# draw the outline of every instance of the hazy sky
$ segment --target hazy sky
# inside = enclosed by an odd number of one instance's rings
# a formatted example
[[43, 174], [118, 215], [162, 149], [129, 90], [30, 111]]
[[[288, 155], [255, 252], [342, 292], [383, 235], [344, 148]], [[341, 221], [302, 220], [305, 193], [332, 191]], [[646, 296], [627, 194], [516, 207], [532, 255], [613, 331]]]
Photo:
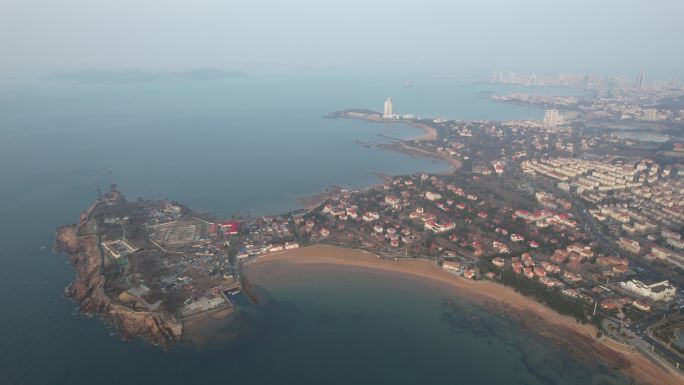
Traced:
[[182, 70], [197, 67], [212, 67], [250, 71], [295, 69], [374, 70], [385, 67], [400, 70], [437, 71], [459, 73], [476, 72], [485, 73], [495, 70], [525, 70], [542, 72], [577, 71], [633, 73], [642, 68], [649, 74], [684, 76], [684, 0], [415, 0], [352, 0], [336, 1], [314, 0], [70, 0], [0, 0], [0, 75], [49, 72], [56, 70], [139, 68], [149, 70]]

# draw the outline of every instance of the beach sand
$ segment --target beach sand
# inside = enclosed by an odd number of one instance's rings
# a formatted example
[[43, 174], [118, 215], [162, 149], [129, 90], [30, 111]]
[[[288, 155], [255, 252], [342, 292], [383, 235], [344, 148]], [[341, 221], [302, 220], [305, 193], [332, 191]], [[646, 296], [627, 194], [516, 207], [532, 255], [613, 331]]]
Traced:
[[522, 327], [548, 339], [553, 343], [569, 350], [579, 358], [589, 360], [600, 359], [611, 367], [620, 369], [640, 383], [651, 384], [680, 384], [684, 383], [680, 374], [665, 371], [654, 364], [638, 352], [616, 349], [600, 342], [596, 338], [597, 331], [595, 326], [577, 323], [575, 319], [560, 314], [532, 299], [524, 296], [505, 286], [489, 281], [473, 281], [458, 277], [441, 269], [434, 261], [411, 259], [395, 261], [380, 258], [364, 251], [320, 245], [316, 245], [259, 257], [243, 265], [243, 274], [258, 283], [261, 279], [268, 279], [269, 270], [283, 264], [293, 268], [299, 265], [324, 265], [343, 266], [347, 268], [372, 269], [379, 273], [398, 274], [410, 279], [424, 279], [452, 290], [458, 296], [519, 321]]
[[428, 124], [411, 122], [402, 120], [391, 120], [372, 118], [361, 115], [359, 116], [346, 116], [346, 118], [356, 119], [393, 124], [399, 123], [404, 124], [408, 124], [423, 131], [423, 134], [406, 140], [398, 140], [394, 142], [378, 145], [378, 147], [400, 152], [413, 156], [428, 158], [433, 158], [445, 160], [450, 163], [450, 169], [444, 172], [444, 174], [452, 173], [461, 168], [463, 164], [458, 160], [452, 158], [446, 154], [428, 151], [421, 148], [412, 146], [406, 143], [409, 141], [419, 142], [430, 141], [436, 141], [439, 137], [436, 129]]
[[394, 142], [376, 145], [380, 148], [400, 152], [415, 157], [445, 160], [450, 164], [450, 168], [441, 174], [448, 174], [453, 173], [462, 167], [462, 163], [457, 159], [452, 158], [446, 154], [441, 152], [432, 152], [419, 147], [413, 146], [403, 141], [398, 141]]
[[420, 136], [413, 139], [413, 140], [418, 141], [433, 141], [437, 140], [437, 133], [436, 129], [428, 125], [421, 123], [414, 123], [412, 125], [424, 131], [424, 134]]
[[[406, 143], [406, 141], [401, 141], [401, 146], [399, 147], [392, 148], [390, 144], [388, 148], [414, 156], [432, 157], [445, 160], [450, 164], [450, 169], [444, 172], [444, 174], [452, 173], [461, 168], [462, 164], [459, 160], [455, 159], [444, 153], [434, 152], [428, 151], [421, 148], [412, 146]], [[410, 139], [416, 142], [429, 141], [436, 141], [438, 138], [437, 130], [432, 126], [422, 123], [411, 123], [411, 125], [424, 131], [423, 135]]]

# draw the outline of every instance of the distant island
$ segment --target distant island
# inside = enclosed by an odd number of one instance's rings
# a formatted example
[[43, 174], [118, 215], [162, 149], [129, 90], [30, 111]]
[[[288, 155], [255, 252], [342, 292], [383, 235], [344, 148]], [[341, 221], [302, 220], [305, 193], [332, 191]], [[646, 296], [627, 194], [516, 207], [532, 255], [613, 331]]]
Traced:
[[140, 70], [86, 70], [58, 72], [45, 77], [49, 80], [89, 84], [107, 83], [116, 84], [138, 83], [153, 82], [184, 82], [217, 80], [222, 79], [240, 78], [248, 76], [246, 73], [235, 71], [224, 71], [212, 68], [201, 68], [183, 72], [148, 72]]

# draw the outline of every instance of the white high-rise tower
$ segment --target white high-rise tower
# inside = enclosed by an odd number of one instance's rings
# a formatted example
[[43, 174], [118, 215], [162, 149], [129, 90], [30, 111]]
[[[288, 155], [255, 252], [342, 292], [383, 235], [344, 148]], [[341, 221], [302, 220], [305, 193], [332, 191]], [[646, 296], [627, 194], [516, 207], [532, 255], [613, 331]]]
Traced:
[[562, 123], [562, 118], [558, 110], [554, 109], [550, 109], [545, 111], [545, 115], [543, 121], [544, 125], [548, 127], [553, 128]]
[[643, 70], [641, 71], [640, 71], [636, 79], [636, 80], [635, 84], [638, 89], [640, 89], [643, 87], [644, 79], [644, 74]]
[[394, 117], [393, 108], [393, 104], [391, 98], [392, 97], [388, 97], [384, 104], [384, 109], [383, 118], [386, 119], [393, 119]]

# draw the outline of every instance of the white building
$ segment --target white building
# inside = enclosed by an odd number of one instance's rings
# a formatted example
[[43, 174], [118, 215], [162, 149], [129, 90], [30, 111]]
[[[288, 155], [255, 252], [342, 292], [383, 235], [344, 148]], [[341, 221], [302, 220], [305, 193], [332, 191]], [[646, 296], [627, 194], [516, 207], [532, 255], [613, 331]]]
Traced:
[[386, 119], [394, 119], [395, 117], [393, 109], [393, 103], [391, 99], [391, 97], [388, 97], [384, 104], [384, 109], [383, 118]]
[[444, 261], [442, 267], [445, 270], [449, 272], [457, 274], [457, 273], [461, 272], [462, 268], [460, 264], [461, 263], [449, 261]]
[[430, 221], [426, 221], [424, 225], [425, 229], [428, 230], [432, 231], [435, 233], [441, 233], [449, 231], [454, 229], [455, 227], [455, 223], [451, 222], [442, 222]]
[[545, 115], [543, 121], [544, 125], [548, 127], [553, 128], [562, 123], [561, 120], [561, 115], [560, 115], [558, 110], [555, 109], [545, 110]]
[[650, 121], [654, 121], [658, 120], [658, 113], [657, 109], [651, 109], [644, 109], [643, 112], [643, 120]]
[[629, 281], [618, 283], [622, 288], [636, 295], [654, 300], [655, 301], [669, 301], [675, 298], [676, 292], [676, 288], [670, 284], [667, 280], [648, 285], [639, 280], [634, 279]]
[[630, 239], [622, 237], [620, 237], [619, 240], [618, 244], [622, 249], [632, 253], [637, 254], [641, 251], [641, 246], [637, 241]]
[[442, 198], [441, 194], [428, 191], [428, 192], [425, 193], [425, 197], [429, 200], [432, 201], [436, 201]]
[[636, 79], [635, 86], [640, 89], [643, 87], [645, 75], [644, 74], [644, 70], [640, 71]]
[[398, 207], [400, 203], [400, 199], [398, 197], [391, 195], [387, 195], [389, 196], [386, 196], [384, 201], [385, 203], [386, 204], [391, 207], [396, 208]]

